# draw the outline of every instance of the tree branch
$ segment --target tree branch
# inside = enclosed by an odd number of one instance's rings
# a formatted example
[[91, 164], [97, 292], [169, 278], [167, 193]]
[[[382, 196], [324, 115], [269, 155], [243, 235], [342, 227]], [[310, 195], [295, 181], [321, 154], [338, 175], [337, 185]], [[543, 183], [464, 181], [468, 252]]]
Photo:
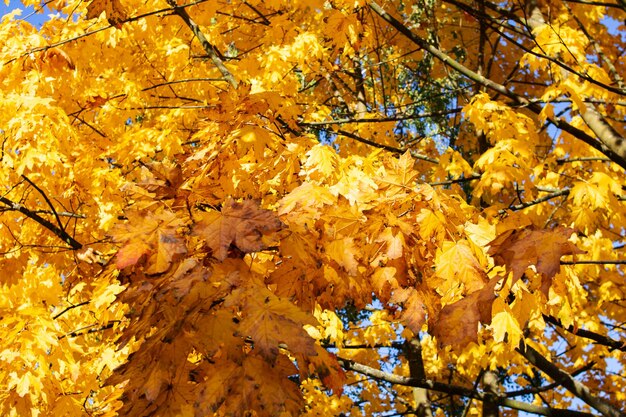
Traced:
[[57, 214], [56, 210], [49, 199], [46, 193], [45, 194], [41, 188], [40, 188], [32, 181], [26, 176], [22, 174], [22, 178], [28, 182], [33, 188], [35, 188], [44, 199], [50, 208], [55, 218], [60, 229], [63, 229], [63, 225], [58, 214]]
[[416, 378], [402, 376], [382, 371], [359, 363], [349, 359], [337, 358], [339, 363], [345, 370], [352, 371], [371, 377], [375, 379], [393, 384], [413, 387], [417, 387], [445, 393], [452, 395], [457, 395], [476, 399], [482, 401], [489, 399], [495, 399], [500, 406], [536, 414], [553, 417], [595, 417], [593, 414], [579, 411], [546, 407], [542, 407], [514, 400], [501, 396], [479, 392], [473, 389], [455, 385], [442, 383], [426, 379], [420, 380]]
[[65, 313], [70, 310], [78, 307], [86, 305], [90, 303], [90, 301], [85, 301], [77, 304], [71, 305], [66, 308], [52, 317], [53, 319], [57, 319], [58, 318]]
[[612, 350], [618, 350], [626, 352], [626, 342], [622, 342], [613, 339], [585, 329], [577, 329], [572, 325], [565, 327], [559, 320], [554, 317], [544, 314], [543, 317], [545, 321], [554, 325], [574, 335], [592, 340], [601, 345], [609, 347]]
[[586, 264], [609, 265], [622, 265], [626, 264], [626, 260], [578, 260], [574, 261], [561, 261], [560, 264], [563, 265], [571, 265]]
[[177, 4], [175, 0], [167, 0], [167, 3], [173, 8], [175, 13], [180, 16], [185, 23], [192, 31], [201, 44], [203, 48], [222, 75], [224, 79], [230, 83], [235, 88], [237, 88], [238, 83], [230, 71], [224, 64], [218, 53], [217, 48], [209, 42], [196, 23], [191, 18], [184, 7]]
[[[506, 88], [505, 86], [497, 83], [471, 70], [452, 58], [436, 47], [418, 36], [374, 2], [370, 2], [369, 7], [377, 14], [407, 38], [438, 59], [461, 74], [480, 84], [493, 90], [511, 99], [518, 104], [526, 107], [534, 113], [540, 114], [542, 110], [540, 106]], [[549, 117], [545, 119], [558, 128], [570, 134], [601, 152], [626, 169], [626, 142], [618, 135], [607, 135], [612, 132], [598, 120], [588, 106], [587, 111], [581, 110], [581, 115], [592, 130], [602, 140], [597, 140], [583, 131], [556, 117]]]
[[[544, 386], [528, 388], [515, 391], [510, 391], [506, 392], [506, 396], [508, 397], [523, 396], [521, 395], [535, 394], [552, 390], [560, 386], [556, 382]], [[593, 360], [592, 362], [588, 363], [572, 372], [571, 375], [574, 377], [591, 369], [596, 364]]]
[[451, 185], [457, 183], [469, 182], [471, 181], [478, 180], [482, 177], [480, 176], [482, 175], [476, 174], [469, 177], [458, 178], [445, 181], [434, 182], [428, 183], [429, 185], [434, 186], [440, 186]]
[[626, 417], [626, 414], [619, 411], [605, 400], [591, 394], [590, 390], [583, 384], [575, 379], [568, 373], [560, 369], [555, 365], [549, 361], [533, 348], [527, 345], [523, 345], [516, 349], [520, 354], [526, 358], [529, 362], [583, 401], [606, 417]]
[[507, 209], [503, 209], [499, 210], [499, 214], [504, 214], [508, 210], [516, 211], [550, 200], [557, 197], [569, 195], [570, 191], [569, 189], [562, 189], [564, 190], [559, 190], [540, 198], [527, 202], [522, 203], [508, 207]]
[[[418, 338], [414, 336], [414, 338], [406, 342], [405, 351], [409, 366], [409, 370], [411, 377], [420, 380], [426, 379], [423, 361], [421, 345]], [[419, 387], [413, 387], [413, 398], [415, 402], [416, 410], [416, 415], [419, 417], [433, 417], [433, 414], [427, 390]]]
[[[391, 146], [378, 143], [361, 137], [357, 135], [347, 131], [343, 130], [338, 130], [337, 134], [353, 139], [365, 144], [399, 154], [404, 154], [407, 150], [398, 148]], [[439, 161], [430, 157], [413, 152], [409, 151], [414, 158], [437, 164]]]
[[64, 230], [59, 227], [48, 220], [40, 216], [35, 212], [28, 209], [22, 205], [14, 202], [3, 196], [0, 196], [0, 202], [4, 203], [8, 209], [19, 212], [27, 216], [55, 234], [56, 236], [60, 238], [65, 242], [70, 245], [71, 249], [76, 250], [80, 249], [84, 246], [77, 241]]
[[[10, 59], [4, 63], [5, 65], [13, 62], [19, 59], [30, 55], [34, 53], [41, 52], [84, 38], [99, 32], [107, 30], [116, 27], [113, 25], [109, 25], [90, 31], [88, 31], [82, 34], [40, 47], [33, 48], [18, 56]], [[121, 24], [136, 21], [150, 16], [162, 14], [171, 13], [174, 8], [164, 8], [139, 15], [131, 17], [121, 22]], [[185, 8], [200, 4], [210, 0], [199, 0], [180, 6], [176, 6], [176, 8]]]
[[406, 115], [370, 118], [346, 118], [320, 122], [300, 122], [297, 124], [304, 126], [328, 126], [338, 124], [361, 123], [380, 123], [398, 121], [411, 120], [425, 118], [444, 116], [461, 112], [463, 108], [455, 108], [446, 111], [438, 112], [431, 112], [412, 115]]
[[98, 332], [110, 329], [117, 323], [122, 322], [119, 320], [112, 320], [108, 322], [108, 323], [97, 328], [93, 328], [89, 329], [89, 327], [93, 327], [97, 325], [87, 326], [70, 333], [64, 334], [66, 335], [59, 336], [59, 340], [68, 337], [76, 337], [84, 335]]

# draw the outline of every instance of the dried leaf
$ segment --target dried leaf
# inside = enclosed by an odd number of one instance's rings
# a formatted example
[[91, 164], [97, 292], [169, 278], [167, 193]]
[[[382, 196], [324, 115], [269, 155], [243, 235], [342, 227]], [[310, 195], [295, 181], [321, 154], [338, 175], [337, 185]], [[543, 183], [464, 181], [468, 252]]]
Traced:
[[123, 22], [125, 22], [128, 18], [126, 11], [119, 0], [92, 0], [90, 4], [88, 5], [86, 19], [90, 20], [99, 17], [105, 11], [108, 22], [113, 26], [119, 28]]
[[279, 351], [279, 344], [291, 352], [309, 355], [315, 355], [314, 341], [303, 328], [304, 325], [314, 325], [318, 324], [312, 315], [305, 313], [292, 303], [285, 299], [278, 298], [267, 289], [252, 287], [248, 291], [243, 303], [243, 319], [237, 332], [245, 337], [250, 337], [254, 342], [254, 351], [258, 350], [263, 357], [270, 362], [275, 361]]
[[220, 261], [224, 260], [228, 255], [229, 248], [233, 245], [241, 252], [246, 253], [259, 251], [267, 247], [265, 237], [279, 231], [282, 227], [282, 223], [273, 212], [259, 208], [258, 203], [252, 200], [245, 200], [241, 202], [236, 202], [229, 198], [223, 205], [221, 212], [213, 211], [201, 214], [201, 220], [194, 225], [193, 234], [202, 237], [213, 252], [213, 256]]
[[495, 294], [494, 290], [501, 278], [496, 276], [490, 280], [481, 290], [475, 292], [456, 302], [443, 307], [432, 329], [433, 333], [437, 338], [440, 345], [445, 346], [451, 345], [454, 348], [463, 347], [469, 343], [477, 341], [478, 323], [481, 322], [487, 324], [491, 322], [491, 310], [492, 304], [495, 299]]
[[509, 230], [494, 239], [490, 244], [489, 254], [493, 256], [496, 265], [506, 265], [513, 273], [513, 284], [523, 275], [530, 266], [535, 266], [538, 273], [542, 274], [542, 283], [541, 290], [547, 296], [551, 283], [552, 278], [557, 274], [560, 268], [560, 260], [562, 256], [585, 253], [568, 240], [574, 231], [565, 227], [558, 227], [552, 230], [536, 230], [529, 228], [518, 230]]

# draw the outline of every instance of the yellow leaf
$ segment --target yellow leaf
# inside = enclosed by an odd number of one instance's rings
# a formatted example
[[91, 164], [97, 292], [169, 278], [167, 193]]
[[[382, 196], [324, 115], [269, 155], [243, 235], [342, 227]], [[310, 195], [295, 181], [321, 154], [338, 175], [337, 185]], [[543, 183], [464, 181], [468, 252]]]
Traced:
[[338, 156], [336, 150], [330, 146], [318, 144], [306, 153], [307, 158], [303, 166], [304, 170], [303, 171], [309, 178], [322, 180], [333, 177], [337, 174]]
[[492, 317], [491, 327], [493, 330], [493, 337], [496, 342], [502, 342], [506, 340], [511, 346], [517, 347], [523, 335], [523, 333], [517, 320], [512, 316], [510, 312], [505, 310], [497, 313]]
[[19, 396], [23, 397], [30, 392], [29, 391], [31, 385], [31, 381], [32, 375], [30, 372], [25, 372], [19, 379], [16, 386], [16, 391]]
[[352, 238], [344, 238], [339, 240], [334, 240], [326, 245], [326, 252], [329, 257], [336, 262], [347, 271], [349, 275], [356, 275], [358, 264], [355, 255], [357, 251]]
[[435, 262], [436, 275], [443, 279], [445, 283], [438, 289], [444, 296], [449, 291], [454, 291], [461, 283], [466, 293], [471, 293], [483, 287], [487, 279], [484, 269], [480, 264], [471, 250], [466, 241], [461, 240], [457, 242], [446, 241], [441, 249], [438, 253]]

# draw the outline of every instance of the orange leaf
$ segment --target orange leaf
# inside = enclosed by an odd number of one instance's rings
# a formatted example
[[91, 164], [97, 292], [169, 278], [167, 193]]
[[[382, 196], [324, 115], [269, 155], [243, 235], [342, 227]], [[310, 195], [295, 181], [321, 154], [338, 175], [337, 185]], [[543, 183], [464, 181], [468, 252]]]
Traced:
[[125, 245], [120, 249], [116, 255], [115, 263], [117, 268], [122, 269], [134, 265], [138, 263], [142, 256], [146, 255], [150, 250], [150, 246], [146, 243], [137, 239], [136, 241], [132, 241]]
[[357, 253], [357, 249], [352, 238], [343, 238], [345, 239], [335, 240], [326, 245], [326, 252], [329, 256], [348, 272], [348, 274], [354, 276], [357, 272], [358, 263], [355, 257], [355, 253]]
[[59, 48], [50, 48], [43, 53], [42, 59], [44, 62], [48, 62], [57, 67], [65, 66], [71, 70], [73, 70], [76, 68], [74, 63], [70, 56], [66, 52]]
[[318, 377], [326, 387], [332, 390], [334, 394], [341, 395], [346, 381], [346, 376], [344, 371], [334, 354], [328, 352], [319, 345], [315, 345], [316, 355], [306, 357], [302, 355], [295, 355], [302, 373], [302, 377], [309, 377], [314, 375]]

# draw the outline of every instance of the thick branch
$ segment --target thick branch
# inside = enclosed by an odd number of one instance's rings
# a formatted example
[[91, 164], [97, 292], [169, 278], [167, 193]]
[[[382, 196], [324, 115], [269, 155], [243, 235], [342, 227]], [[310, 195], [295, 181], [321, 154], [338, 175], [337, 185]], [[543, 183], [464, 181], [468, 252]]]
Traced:
[[544, 357], [532, 347], [525, 345], [516, 350], [525, 357], [528, 361], [566, 389], [606, 417], [626, 417], [626, 414], [619, 411], [612, 405], [602, 399], [591, 394], [590, 390], [583, 384], [575, 379], [568, 373], [560, 369], [555, 365]]
[[[413, 338], [412, 340], [407, 341], [405, 350], [409, 366], [409, 369], [411, 377], [420, 380], [426, 379], [423, 362], [421, 345], [418, 338]], [[428, 396], [428, 392], [425, 388], [413, 387], [413, 396], [416, 408], [416, 415], [419, 417], [433, 417], [432, 409]]]
[[[495, 372], [488, 370], [483, 374], [483, 384], [485, 392], [493, 394], [495, 396], [499, 395], [498, 378]], [[483, 402], [483, 417], [499, 417], [499, 411], [498, 402], [488, 399]]]

